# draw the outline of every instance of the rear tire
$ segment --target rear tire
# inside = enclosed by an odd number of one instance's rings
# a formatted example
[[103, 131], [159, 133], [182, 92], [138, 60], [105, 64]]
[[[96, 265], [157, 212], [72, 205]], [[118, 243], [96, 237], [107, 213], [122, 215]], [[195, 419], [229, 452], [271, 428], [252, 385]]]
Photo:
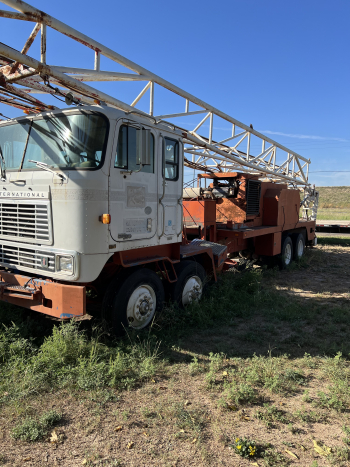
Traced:
[[283, 240], [280, 258], [280, 265], [281, 269], [285, 269], [286, 268], [291, 264], [293, 257], [293, 245], [290, 236], [286, 236]]
[[296, 261], [300, 260], [303, 255], [304, 255], [305, 249], [305, 238], [303, 234], [301, 233], [297, 234], [296, 233], [293, 244], [294, 254], [294, 260]]
[[161, 281], [154, 271], [145, 268], [137, 270], [126, 277], [117, 276], [110, 284], [105, 295], [102, 306], [102, 317], [108, 324], [112, 326], [114, 334], [118, 336], [124, 334], [128, 328], [140, 330], [148, 326], [152, 321], [156, 313], [162, 309], [164, 300], [164, 289]]
[[202, 297], [205, 281], [206, 273], [202, 265], [194, 261], [186, 260], [175, 266], [175, 268], [177, 275], [177, 282], [171, 285], [170, 296], [171, 300], [177, 303], [180, 307], [184, 308], [185, 307], [194, 301], [199, 301]]

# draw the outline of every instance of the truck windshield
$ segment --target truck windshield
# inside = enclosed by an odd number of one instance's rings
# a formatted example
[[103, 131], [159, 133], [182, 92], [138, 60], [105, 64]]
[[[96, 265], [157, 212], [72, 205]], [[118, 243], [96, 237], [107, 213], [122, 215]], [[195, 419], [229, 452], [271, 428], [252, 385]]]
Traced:
[[31, 121], [27, 120], [13, 124], [0, 126], [0, 148], [5, 161], [6, 170], [35, 169], [37, 165], [28, 161], [32, 160], [44, 163], [53, 168], [68, 169], [97, 169], [102, 165], [106, 144], [109, 124], [107, 118], [100, 114], [84, 112], [78, 114], [68, 115], [60, 114]]

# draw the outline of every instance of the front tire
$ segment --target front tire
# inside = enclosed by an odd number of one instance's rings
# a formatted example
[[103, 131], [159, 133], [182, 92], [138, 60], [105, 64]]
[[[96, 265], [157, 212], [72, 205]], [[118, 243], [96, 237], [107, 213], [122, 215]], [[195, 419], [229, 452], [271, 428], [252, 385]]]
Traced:
[[119, 276], [112, 280], [106, 292], [102, 307], [102, 316], [107, 323], [111, 324], [115, 335], [121, 335], [129, 328], [140, 330], [148, 326], [152, 321], [156, 313], [163, 307], [164, 297], [164, 289], [161, 281], [155, 272], [146, 268], [137, 270], [123, 278]]

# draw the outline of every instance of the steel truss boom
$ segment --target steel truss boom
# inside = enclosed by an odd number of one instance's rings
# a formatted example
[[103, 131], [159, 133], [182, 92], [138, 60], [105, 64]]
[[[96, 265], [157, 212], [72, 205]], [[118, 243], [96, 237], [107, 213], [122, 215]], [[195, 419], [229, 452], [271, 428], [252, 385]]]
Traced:
[[[241, 171], [253, 173], [277, 181], [282, 181], [293, 184], [308, 186], [309, 160], [253, 129], [252, 125], [248, 126], [131, 61], [109, 48], [45, 13], [20, 0], [0, 0], [5, 4], [17, 11], [0, 10], [0, 17], [36, 23], [21, 52], [0, 42], [0, 103], [36, 112], [54, 108], [33, 97], [33, 93], [53, 95], [63, 97], [70, 91], [77, 101], [83, 104], [90, 104], [97, 100], [104, 101], [107, 105], [129, 112], [145, 113], [135, 107], [145, 94], [149, 94], [149, 114], [157, 123], [171, 119], [204, 116], [200, 122], [192, 129], [193, 124], [186, 127], [170, 124], [181, 129], [184, 137], [185, 165], [195, 170], [200, 167], [209, 172], [226, 172]], [[90, 69], [48, 65], [46, 61], [47, 47], [47, 26], [94, 50], [94, 67]], [[108, 81], [136, 82], [145, 80], [146, 84], [130, 105], [85, 83]], [[169, 112], [165, 115], [155, 115], [155, 84], [176, 94], [184, 99], [184, 112]], [[100, 71], [100, 61], [101, 55], [127, 68], [129, 73]], [[27, 54], [39, 31], [41, 39], [41, 57], [38, 61]], [[225, 122], [230, 136], [221, 141], [215, 136], [217, 129], [214, 124], [215, 116], [215, 124]], [[205, 127], [207, 135], [199, 134]]]

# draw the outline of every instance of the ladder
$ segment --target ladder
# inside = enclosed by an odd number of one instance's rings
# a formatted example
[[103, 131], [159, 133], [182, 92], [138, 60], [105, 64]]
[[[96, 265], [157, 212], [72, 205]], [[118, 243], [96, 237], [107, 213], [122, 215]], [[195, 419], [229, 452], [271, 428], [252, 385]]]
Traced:
[[[20, 0], [0, 0], [4, 4], [17, 11], [0, 10], [0, 17], [34, 23], [34, 27], [22, 50], [18, 51], [0, 42], [0, 103], [12, 106], [23, 110], [27, 113], [39, 113], [43, 111], [56, 108], [33, 96], [45, 94], [65, 99], [66, 104], [94, 105], [101, 102], [111, 107], [147, 116], [156, 124], [165, 122], [182, 132], [184, 144], [184, 165], [190, 169], [205, 171], [209, 173], [242, 172], [255, 174], [262, 178], [295, 186], [303, 186], [306, 192], [310, 191], [308, 176], [310, 160], [289, 149], [232, 117], [135, 63], [100, 43], [64, 23]], [[46, 64], [47, 26], [94, 50], [94, 67], [89, 69], [50, 65]], [[144, 87], [130, 104], [90, 86], [87, 82], [144, 82]], [[155, 96], [158, 86], [183, 98], [184, 112], [175, 112], [170, 109], [167, 114], [157, 115], [155, 108]], [[103, 71], [99, 68], [101, 55], [125, 67], [129, 72], [117, 72]], [[39, 31], [41, 36], [41, 52], [40, 61], [29, 56], [28, 52]], [[188, 120], [198, 115], [204, 116], [194, 128], [189, 124], [186, 128], [167, 121], [179, 118]], [[215, 135], [214, 117], [216, 125], [224, 122], [229, 132], [228, 137], [220, 140]], [[149, 95], [149, 111], [145, 112], [136, 107], [145, 94]]]

